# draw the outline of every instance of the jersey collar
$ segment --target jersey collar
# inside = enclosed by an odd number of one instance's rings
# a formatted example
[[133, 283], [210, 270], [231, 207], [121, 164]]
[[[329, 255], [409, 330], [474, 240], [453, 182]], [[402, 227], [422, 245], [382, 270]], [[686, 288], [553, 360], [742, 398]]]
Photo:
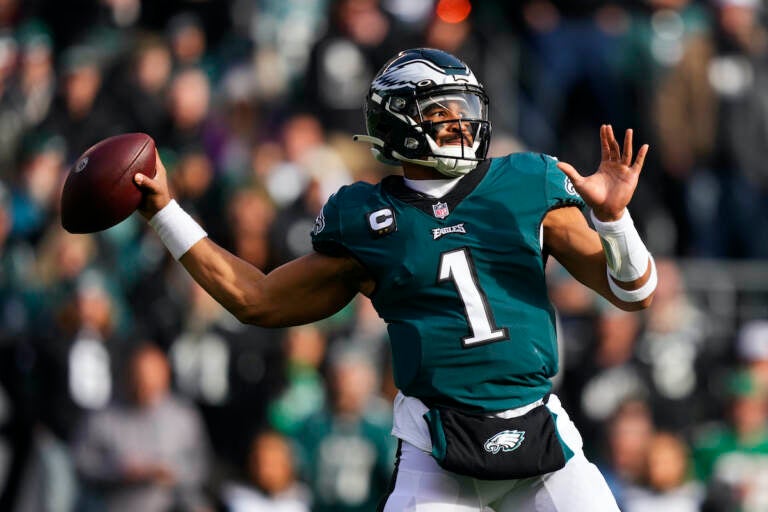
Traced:
[[385, 177], [382, 181], [382, 189], [401, 201], [423, 211], [429, 215], [434, 216], [433, 206], [437, 202], [446, 203], [449, 211], [455, 211], [461, 201], [473, 191], [486, 175], [490, 166], [491, 159], [487, 159], [479, 163], [477, 167], [466, 175], [445, 195], [439, 198], [432, 197], [412, 189], [405, 184], [403, 176], [393, 175]]

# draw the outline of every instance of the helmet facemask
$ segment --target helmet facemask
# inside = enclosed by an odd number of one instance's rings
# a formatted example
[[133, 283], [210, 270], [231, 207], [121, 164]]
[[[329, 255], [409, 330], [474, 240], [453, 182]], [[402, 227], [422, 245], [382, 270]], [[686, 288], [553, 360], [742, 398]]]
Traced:
[[443, 86], [407, 99], [396, 96], [390, 98], [383, 107], [409, 126], [402, 144], [404, 151], [392, 150], [392, 156], [398, 160], [434, 168], [449, 177], [457, 177], [465, 174], [475, 168], [485, 157], [490, 136], [490, 125], [487, 120], [487, 100], [484, 94], [469, 90], [466, 86]]

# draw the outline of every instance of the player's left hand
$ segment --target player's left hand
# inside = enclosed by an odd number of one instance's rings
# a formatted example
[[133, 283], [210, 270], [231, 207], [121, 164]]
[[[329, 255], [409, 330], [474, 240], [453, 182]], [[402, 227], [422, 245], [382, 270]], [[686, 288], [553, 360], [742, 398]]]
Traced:
[[633, 196], [638, 180], [649, 146], [645, 144], [641, 146], [633, 163], [632, 129], [627, 129], [625, 135], [623, 153], [614, 135], [611, 125], [602, 125], [600, 129], [601, 147], [601, 162], [596, 172], [589, 176], [583, 176], [570, 164], [563, 162], [557, 164], [558, 168], [568, 176], [577, 191], [599, 220], [605, 222], [617, 220], [621, 217], [625, 208]]

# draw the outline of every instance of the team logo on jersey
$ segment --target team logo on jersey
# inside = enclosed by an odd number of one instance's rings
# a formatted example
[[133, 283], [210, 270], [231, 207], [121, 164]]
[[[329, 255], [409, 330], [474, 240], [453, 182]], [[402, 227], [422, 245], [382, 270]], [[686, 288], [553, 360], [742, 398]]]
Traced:
[[578, 194], [572, 182], [569, 177], [565, 176], [564, 186], [566, 191], [571, 195], [578, 195]]
[[325, 226], [324, 212], [322, 209], [317, 217], [316, 217], [312, 232], [315, 235], [319, 234], [323, 230]]
[[525, 431], [515, 430], [505, 430], [496, 434], [487, 440], [484, 444], [484, 448], [486, 451], [495, 455], [502, 451], [507, 452], [513, 451], [521, 445], [524, 439]]
[[434, 216], [440, 219], [443, 219], [448, 216], [450, 212], [447, 203], [443, 202], [439, 202], [436, 204], [432, 205]]
[[375, 237], [380, 237], [396, 231], [397, 227], [395, 217], [391, 209], [387, 208], [383, 208], [366, 214], [367, 221], [371, 232]]
[[440, 238], [445, 235], [453, 233], [466, 234], [466, 230], [463, 223], [459, 223], [459, 224], [451, 226], [439, 228], [432, 229], [433, 240], [436, 240]]

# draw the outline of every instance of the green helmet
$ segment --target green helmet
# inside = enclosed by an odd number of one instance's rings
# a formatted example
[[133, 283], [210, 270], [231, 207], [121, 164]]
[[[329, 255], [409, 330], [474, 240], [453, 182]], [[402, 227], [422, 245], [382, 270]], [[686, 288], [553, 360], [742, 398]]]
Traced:
[[[490, 141], [491, 126], [488, 120], [488, 98], [483, 87], [466, 64], [449, 53], [437, 49], [420, 48], [402, 51], [385, 65], [374, 78], [367, 95], [364, 109], [368, 135], [356, 135], [355, 140], [372, 143], [375, 156], [381, 161], [395, 166], [404, 161], [434, 168], [449, 177], [461, 176], [474, 169], [479, 162], [485, 159]], [[441, 144], [436, 134], [449, 127], [463, 134], [453, 144]], [[449, 104], [454, 115], [446, 121], [428, 113], [437, 108], [447, 108]]]

